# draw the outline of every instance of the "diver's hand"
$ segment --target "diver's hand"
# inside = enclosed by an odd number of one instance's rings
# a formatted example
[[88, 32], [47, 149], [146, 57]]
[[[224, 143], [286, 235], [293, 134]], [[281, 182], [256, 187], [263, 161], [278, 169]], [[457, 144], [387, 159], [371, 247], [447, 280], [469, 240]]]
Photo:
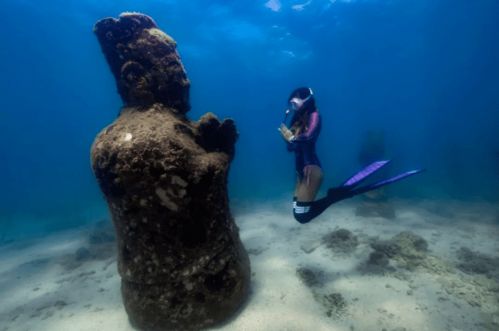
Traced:
[[288, 142], [293, 142], [295, 138], [295, 137], [291, 130], [288, 129], [284, 123], [281, 123], [280, 127], [278, 129], [284, 139]]

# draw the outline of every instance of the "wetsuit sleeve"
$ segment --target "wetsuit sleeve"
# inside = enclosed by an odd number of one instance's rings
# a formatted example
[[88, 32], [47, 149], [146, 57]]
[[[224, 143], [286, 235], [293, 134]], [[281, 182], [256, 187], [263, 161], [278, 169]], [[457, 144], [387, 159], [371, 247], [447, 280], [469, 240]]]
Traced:
[[306, 131], [298, 135], [295, 139], [295, 141], [306, 141], [311, 140], [316, 138], [319, 133], [320, 127], [320, 117], [318, 112], [316, 111], [315, 111], [310, 114], [309, 118], [308, 127]]

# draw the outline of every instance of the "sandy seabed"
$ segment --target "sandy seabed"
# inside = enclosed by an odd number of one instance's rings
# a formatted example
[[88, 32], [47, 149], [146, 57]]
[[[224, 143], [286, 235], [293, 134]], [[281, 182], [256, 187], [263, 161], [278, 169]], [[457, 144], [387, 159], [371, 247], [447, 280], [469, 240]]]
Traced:
[[[311, 330], [366, 331], [462, 331], [499, 330], [499, 209], [497, 205], [485, 203], [467, 203], [452, 201], [392, 201], [397, 217], [391, 218], [356, 216], [359, 199], [334, 206], [309, 224], [301, 225], [292, 218], [289, 200], [264, 204], [237, 204], [233, 209], [243, 243], [250, 254], [252, 273], [251, 294], [240, 313], [224, 325], [212, 330], [293, 331]], [[120, 278], [117, 272], [114, 243], [107, 233], [97, 227], [107, 227], [101, 223], [91, 227], [56, 233], [42, 238], [13, 242], [0, 246], [0, 331], [132, 330], [122, 305], [120, 293]], [[415, 245], [403, 252], [397, 252], [398, 238]]]

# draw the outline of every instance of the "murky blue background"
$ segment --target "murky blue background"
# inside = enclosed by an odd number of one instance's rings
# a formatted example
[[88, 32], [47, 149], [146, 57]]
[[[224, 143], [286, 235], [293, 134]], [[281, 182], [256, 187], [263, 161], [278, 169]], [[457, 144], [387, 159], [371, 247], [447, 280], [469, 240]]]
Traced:
[[390, 195], [408, 198], [482, 200], [497, 201], [499, 194], [499, 45], [499, 2], [492, 0], [451, 0], [388, 1], [377, 0], [247, 1], [95, 0], [87, 1], [65, 0], [40, 1], [30, 0], [2, 0], [2, 27], [0, 31], [0, 171], [2, 182], [0, 193], [0, 237], [24, 236], [95, 221], [107, 217], [106, 206], [91, 172], [89, 154], [91, 144], [96, 134], [116, 117], [121, 104], [113, 79], [91, 28], [98, 19], [125, 11], [140, 11], [152, 16], [161, 28], [177, 40], [179, 50], [191, 81], [192, 109], [188, 116], [194, 120], [207, 111], [235, 119], [240, 135], [230, 175], [230, 198], [233, 203], [291, 199], [294, 182], [293, 158], [276, 130], [282, 118], [290, 90], [306, 84], [314, 89], [323, 120], [323, 129], [318, 144], [318, 152], [325, 171], [324, 189], [338, 183], [360, 167], [357, 159], [363, 136], [369, 130], [382, 130], [385, 136], [386, 156], [393, 159], [392, 172], [425, 166], [428, 172], [390, 187]]

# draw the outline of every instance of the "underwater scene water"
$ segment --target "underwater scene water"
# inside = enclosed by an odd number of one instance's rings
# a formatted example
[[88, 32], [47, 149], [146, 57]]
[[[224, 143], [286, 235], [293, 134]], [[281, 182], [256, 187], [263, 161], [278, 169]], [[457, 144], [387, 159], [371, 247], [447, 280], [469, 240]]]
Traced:
[[[280, 0], [200, 1], [152, 0], [142, 1], [4, 0], [0, 55], [0, 139], [2, 186], [0, 197], [0, 330], [335, 330], [438, 331], [499, 330], [499, 27], [499, 2], [454, 0]], [[310, 87], [321, 121], [315, 147], [324, 179], [311, 200], [297, 190], [296, 153], [278, 132], [295, 88]], [[415, 169], [425, 169], [422, 173], [351, 198], [351, 188], [328, 191], [376, 160], [391, 160], [365, 182], [375, 182]], [[320, 207], [322, 199], [331, 199], [322, 213], [302, 221]], [[118, 16], [126, 11], [120, 20], [133, 25], [129, 31], [119, 26]], [[314, 127], [309, 116], [303, 128]], [[130, 169], [144, 169], [128, 176]], [[215, 113], [219, 121], [204, 114]], [[115, 19], [95, 24], [106, 17]]]

